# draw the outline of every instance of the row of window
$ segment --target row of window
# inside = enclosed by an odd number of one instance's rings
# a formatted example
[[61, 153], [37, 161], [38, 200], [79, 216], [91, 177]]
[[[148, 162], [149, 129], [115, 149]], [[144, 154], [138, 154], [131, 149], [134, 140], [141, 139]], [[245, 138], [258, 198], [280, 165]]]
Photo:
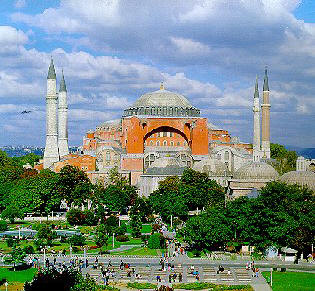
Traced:
[[[229, 160], [229, 153], [230, 152], [226, 151], [224, 153], [224, 160]], [[217, 159], [220, 160], [221, 160], [221, 155], [219, 152], [217, 155]]]
[[187, 146], [187, 142], [185, 140], [183, 143], [179, 142], [173, 143], [175, 142], [171, 141], [168, 143], [169, 142], [165, 140], [162, 142], [158, 141], [154, 142], [155, 141], [146, 142], [143, 144], [150, 146]]

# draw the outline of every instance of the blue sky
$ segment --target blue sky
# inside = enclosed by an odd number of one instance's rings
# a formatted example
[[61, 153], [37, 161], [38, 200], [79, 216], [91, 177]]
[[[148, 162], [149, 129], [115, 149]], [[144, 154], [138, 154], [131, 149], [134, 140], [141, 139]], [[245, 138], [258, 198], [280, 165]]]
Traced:
[[[106, 120], [119, 118], [124, 108], [132, 104], [141, 94], [158, 89], [160, 81], [164, 81], [166, 89], [184, 94], [195, 106], [201, 109], [201, 114], [219, 127], [229, 130], [233, 136], [239, 136], [243, 142], [252, 142], [252, 103], [255, 78], [258, 74], [261, 91], [264, 67], [268, 65], [271, 94], [271, 142], [304, 147], [315, 147], [315, 0], [213, 0], [209, 1], [147, 0], [128, 1], [100, 0], [81, 1], [73, 0], [48, 1], [30, 0], [7, 1], [2, 0], [0, 5], [0, 145], [45, 145], [45, 96], [47, 72], [51, 54], [54, 58], [58, 79], [63, 67], [69, 95], [69, 139], [71, 145], [81, 145], [83, 134]], [[20, 115], [22, 110], [32, 110], [30, 114]]]

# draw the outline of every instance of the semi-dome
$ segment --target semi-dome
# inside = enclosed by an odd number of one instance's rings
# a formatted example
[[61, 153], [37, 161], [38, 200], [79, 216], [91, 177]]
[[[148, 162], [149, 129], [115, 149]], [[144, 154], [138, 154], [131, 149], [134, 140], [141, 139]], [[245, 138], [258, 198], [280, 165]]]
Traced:
[[266, 163], [262, 162], [251, 162], [244, 165], [238, 169], [235, 173], [234, 177], [235, 179], [248, 180], [274, 180], [278, 178], [279, 176], [278, 172], [270, 165]]
[[291, 171], [287, 173], [286, 173], [281, 176], [279, 180], [288, 184], [296, 184], [307, 187], [314, 191], [315, 191], [315, 173], [310, 171]]
[[148, 175], [181, 175], [183, 172], [185, 168], [176, 158], [172, 157], [163, 157], [155, 160], [146, 171], [145, 174]]
[[202, 160], [194, 164], [193, 169], [200, 172], [205, 173], [206, 173], [210, 176], [229, 176], [230, 174], [229, 170], [226, 164], [216, 159], [213, 159], [209, 157], [209, 158]]
[[162, 84], [160, 90], [144, 94], [129, 108], [124, 111], [124, 116], [143, 115], [156, 116], [194, 116], [192, 117], [200, 116], [200, 110], [192, 106], [188, 99], [181, 94], [165, 90]]

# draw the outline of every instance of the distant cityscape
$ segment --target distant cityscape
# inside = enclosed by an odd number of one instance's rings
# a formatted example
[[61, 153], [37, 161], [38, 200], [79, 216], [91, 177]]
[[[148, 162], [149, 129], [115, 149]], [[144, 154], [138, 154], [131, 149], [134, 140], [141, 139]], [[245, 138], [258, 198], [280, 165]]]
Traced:
[[[0, 147], [0, 150], [5, 151], [8, 155], [10, 157], [18, 157], [31, 153], [33, 153], [40, 156], [43, 156], [44, 151], [44, 147], [33, 146], [19, 145], [15, 146], [7, 145], [9, 146], [4, 146]], [[74, 146], [70, 147], [69, 148], [70, 152], [76, 152], [78, 149], [78, 147]]]

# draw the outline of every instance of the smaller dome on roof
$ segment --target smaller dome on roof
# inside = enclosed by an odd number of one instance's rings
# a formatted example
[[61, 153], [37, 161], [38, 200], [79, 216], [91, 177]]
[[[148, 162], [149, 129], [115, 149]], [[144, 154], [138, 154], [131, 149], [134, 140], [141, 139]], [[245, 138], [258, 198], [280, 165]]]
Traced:
[[235, 179], [250, 180], [274, 180], [278, 178], [279, 176], [278, 172], [270, 165], [266, 163], [262, 162], [250, 162], [239, 168], [235, 173], [234, 177]]
[[279, 180], [288, 184], [296, 184], [310, 188], [311, 190], [315, 191], [315, 173], [310, 171], [289, 171], [291, 172], [286, 173], [281, 176]]
[[204, 173], [207, 173], [210, 177], [213, 176], [229, 176], [230, 174], [227, 165], [220, 161], [215, 159], [211, 159], [210, 157], [195, 163], [195, 165], [193, 167], [194, 170]]
[[181, 175], [183, 172], [185, 168], [176, 158], [172, 157], [161, 157], [163, 158], [159, 158], [152, 163], [145, 173], [145, 174], [150, 175], [150, 174], [155, 175], [171, 175], [169, 176], [176, 175]]

